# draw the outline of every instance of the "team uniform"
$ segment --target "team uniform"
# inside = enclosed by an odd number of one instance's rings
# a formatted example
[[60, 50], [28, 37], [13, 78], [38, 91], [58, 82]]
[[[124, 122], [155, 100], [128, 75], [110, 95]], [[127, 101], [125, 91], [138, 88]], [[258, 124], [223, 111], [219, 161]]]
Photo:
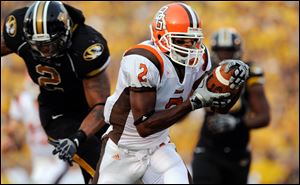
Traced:
[[[85, 97], [82, 80], [86, 78], [92, 77], [98, 74], [108, 66], [110, 57], [106, 41], [100, 33], [84, 23], [85, 19], [80, 11], [70, 6], [65, 5], [73, 21], [74, 25], [72, 28], [72, 44], [62, 56], [43, 61], [38, 59], [32, 55], [32, 50], [29, 44], [24, 40], [23, 25], [24, 17], [28, 8], [17, 9], [7, 16], [3, 30], [3, 34], [6, 46], [15, 53], [24, 59], [28, 72], [31, 78], [40, 88], [40, 92], [38, 99], [40, 119], [43, 127], [48, 136], [55, 139], [65, 138], [70, 136], [78, 130], [83, 120], [89, 112], [89, 107]], [[87, 172], [83, 172], [85, 177], [90, 175], [93, 176], [99, 156], [100, 150], [99, 138], [93, 136], [81, 145], [78, 149], [76, 157], [82, 166]]]
[[185, 67], [185, 76], [181, 83], [179, 79], [171, 60], [155, 46], [152, 41], [146, 41], [126, 51], [122, 59], [115, 93], [108, 98], [104, 110], [105, 121], [111, 124], [112, 128], [108, 130], [103, 142], [102, 146], [105, 152], [101, 155], [99, 163], [99, 178], [98, 183], [133, 183], [140, 179], [146, 184], [159, 183], [188, 183], [188, 172], [183, 161], [176, 151], [175, 146], [170, 140], [169, 135], [169, 129], [162, 130], [147, 137], [143, 138], [138, 134], [131, 111], [129, 95], [131, 89], [137, 90], [145, 88], [154, 88], [156, 91], [156, 97], [155, 112], [168, 109], [181, 103], [189, 98], [193, 85], [211, 66], [207, 49], [199, 63], [196, 67]]
[[[220, 133], [214, 133], [209, 129], [209, 125], [212, 124], [215, 113], [208, 111], [207, 109], [204, 122], [200, 135], [200, 138], [197, 144], [197, 146], [194, 152], [194, 159], [192, 164], [193, 170], [193, 178], [194, 182], [203, 184], [212, 183], [247, 183], [247, 179], [251, 161], [251, 154], [248, 147], [249, 139], [249, 129], [245, 126], [243, 122], [237, 125], [235, 129], [231, 131]], [[243, 91], [242, 92], [241, 96], [237, 102], [231, 109], [228, 114], [242, 120], [248, 110], [248, 95], [247, 88], [256, 84], [264, 84], [264, 77], [262, 69], [250, 62], [248, 64], [250, 68], [250, 72]]]

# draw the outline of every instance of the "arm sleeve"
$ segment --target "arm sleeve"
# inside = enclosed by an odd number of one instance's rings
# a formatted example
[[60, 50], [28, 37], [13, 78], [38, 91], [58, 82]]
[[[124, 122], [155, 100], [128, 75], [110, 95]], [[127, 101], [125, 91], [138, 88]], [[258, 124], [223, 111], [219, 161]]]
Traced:
[[7, 47], [11, 50], [16, 53], [20, 45], [24, 43], [25, 41], [23, 35], [23, 20], [26, 12], [28, 8], [26, 7], [24, 8], [18, 9], [12, 12], [5, 18], [3, 28], [3, 36], [5, 43], [6, 47]]
[[106, 41], [100, 33], [88, 26], [83, 26], [83, 28], [79, 28], [78, 32], [74, 34], [77, 34], [73, 40], [73, 43], [71, 51], [74, 56], [75, 64], [75, 69], [77, 74], [80, 79], [86, 78], [90, 78], [98, 74], [102, 71], [106, 69], [110, 61], [110, 55], [108, 46]]
[[262, 86], [265, 82], [265, 79], [263, 69], [251, 62], [252, 63], [248, 63], [250, 71], [249, 76], [246, 82], [246, 83], [248, 87], [256, 84], [262, 84]]

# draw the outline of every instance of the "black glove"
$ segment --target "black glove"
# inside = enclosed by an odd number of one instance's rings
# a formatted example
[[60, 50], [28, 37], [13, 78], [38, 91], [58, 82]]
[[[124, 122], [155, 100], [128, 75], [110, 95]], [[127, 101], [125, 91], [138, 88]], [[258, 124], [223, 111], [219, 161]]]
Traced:
[[75, 134], [68, 138], [62, 139], [48, 139], [48, 142], [55, 147], [55, 148], [52, 153], [54, 155], [56, 155], [58, 153], [59, 158], [63, 160], [68, 162], [70, 165], [70, 166], [74, 165], [72, 163], [73, 160], [72, 159], [74, 155], [75, 155], [80, 144], [80, 143], [84, 142], [87, 138], [86, 134], [81, 130], [80, 130], [75, 133]]
[[208, 120], [208, 127], [212, 132], [216, 134], [221, 133], [222, 133], [234, 130], [237, 126], [241, 122], [240, 119], [233, 116], [229, 114], [217, 114], [213, 116]]

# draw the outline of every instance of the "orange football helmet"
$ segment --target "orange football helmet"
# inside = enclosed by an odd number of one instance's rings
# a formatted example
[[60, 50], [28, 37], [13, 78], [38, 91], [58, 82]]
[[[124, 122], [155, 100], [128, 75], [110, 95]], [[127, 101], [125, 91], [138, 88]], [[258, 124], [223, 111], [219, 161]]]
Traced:
[[[205, 47], [202, 43], [203, 37], [201, 22], [196, 12], [189, 6], [183, 3], [172, 3], [162, 7], [156, 14], [150, 26], [152, 40], [159, 48], [163, 52], [171, 58], [173, 62], [175, 62], [181, 65], [192, 67], [198, 64], [204, 52]], [[174, 42], [174, 38], [187, 39], [193, 39], [193, 45], [190, 49], [179, 45]]]

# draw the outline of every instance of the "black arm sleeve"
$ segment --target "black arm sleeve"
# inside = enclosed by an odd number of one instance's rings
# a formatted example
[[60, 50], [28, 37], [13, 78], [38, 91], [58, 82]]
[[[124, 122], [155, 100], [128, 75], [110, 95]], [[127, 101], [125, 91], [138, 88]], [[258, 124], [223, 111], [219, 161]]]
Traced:
[[17, 52], [17, 50], [21, 44], [23, 44], [25, 41], [23, 35], [23, 22], [25, 14], [28, 8], [26, 7], [24, 8], [23, 8], [15, 10], [6, 17], [5, 20], [3, 27], [3, 35], [5, 43], [8, 48], [14, 52]]

